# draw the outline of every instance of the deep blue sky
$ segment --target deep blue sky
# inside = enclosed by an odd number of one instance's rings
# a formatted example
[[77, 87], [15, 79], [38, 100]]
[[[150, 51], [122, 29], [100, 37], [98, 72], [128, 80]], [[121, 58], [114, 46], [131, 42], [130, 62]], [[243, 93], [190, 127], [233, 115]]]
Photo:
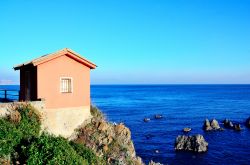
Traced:
[[175, 84], [202, 83], [250, 83], [250, 1], [246, 0], [111, 0], [90, 1], [64, 0], [43, 0], [39, 1], [23, 0], [1, 0], [0, 5], [0, 46], [1, 50], [0, 61], [0, 83], [19, 83], [19, 73], [13, 71], [12, 67], [16, 64], [21, 63], [44, 54], [50, 53], [65, 47], [72, 49], [98, 65], [97, 70], [92, 70], [91, 77], [92, 84], [96, 84], [159, 83]]

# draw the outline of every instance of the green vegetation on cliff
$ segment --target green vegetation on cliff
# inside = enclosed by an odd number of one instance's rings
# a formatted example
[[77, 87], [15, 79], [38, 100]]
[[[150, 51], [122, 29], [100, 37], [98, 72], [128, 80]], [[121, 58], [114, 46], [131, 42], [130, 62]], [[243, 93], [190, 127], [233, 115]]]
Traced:
[[62, 164], [73, 165], [77, 164], [81, 165], [96, 164], [105, 164], [95, 153], [88, 148], [81, 144], [77, 144], [62, 137], [57, 137], [41, 131], [41, 116], [33, 107], [28, 104], [21, 105], [14, 105], [9, 111], [9, 113], [6, 117], [0, 118], [0, 164], [28, 164], [32, 165], [34, 164], [38, 165], [43, 164]]
[[23, 105], [19, 106], [13, 106], [9, 111], [8, 115], [3, 118], [0, 118], [0, 157], [7, 156], [13, 154], [16, 146], [20, 145], [21, 141], [31, 141], [31, 139], [35, 137], [39, 137], [39, 133], [41, 128], [41, 125], [40, 116], [34, 108], [28, 105]]

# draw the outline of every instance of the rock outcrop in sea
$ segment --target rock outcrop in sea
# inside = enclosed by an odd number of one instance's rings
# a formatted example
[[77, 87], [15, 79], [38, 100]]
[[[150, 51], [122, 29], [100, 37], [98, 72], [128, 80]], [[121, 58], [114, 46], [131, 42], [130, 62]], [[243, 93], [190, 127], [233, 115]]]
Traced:
[[241, 131], [242, 129], [240, 124], [238, 123], [234, 123], [228, 119], [225, 119], [223, 122], [225, 128], [237, 130], [235, 131]]
[[223, 130], [220, 126], [217, 120], [213, 119], [210, 121], [207, 119], [205, 119], [203, 126], [203, 130], [207, 131], [218, 130]]
[[230, 119], [225, 119], [223, 122], [225, 128], [233, 129], [234, 125], [233, 125], [232, 121], [228, 120]]
[[245, 123], [246, 127], [250, 128], [250, 116], [246, 121]]
[[160, 114], [156, 114], [155, 117], [155, 119], [162, 119], [163, 117], [164, 116]]
[[187, 127], [183, 129], [183, 132], [187, 133], [191, 131], [191, 128]]
[[203, 136], [199, 134], [198, 135], [188, 136], [183, 135], [179, 135], [176, 139], [175, 144], [175, 150], [191, 151], [196, 152], [207, 152], [208, 142], [206, 142]]
[[145, 122], [149, 122], [150, 120], [150, 118], [144, 118], [143, 121]]
[[239, 131], [243, 130], [242, 129], [240, 124], [238, 123], [236, 124], [234, 124], [234, 130]]

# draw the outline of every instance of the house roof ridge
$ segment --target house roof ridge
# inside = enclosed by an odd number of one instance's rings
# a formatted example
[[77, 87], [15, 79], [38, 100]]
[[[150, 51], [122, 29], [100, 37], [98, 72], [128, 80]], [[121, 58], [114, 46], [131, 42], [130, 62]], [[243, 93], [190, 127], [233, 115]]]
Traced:
[[[89, 68], [93, 69], [98, 66], [95, 65], [95, 64], [89, 61], [83, 57], [79, 54], [72, 50], [68, 48], [64, 48], [55, 52], [43, 55], [39, 57], [24, 63], [14, 66], [14, 69], [17, 70], [21, 68], [23, 66], [28, 65], [32, 64], [30, 65], [36, 66], [43, 63], [48, 61], [53, 60], [53, 59], [63, 55], [66, 55], [66, 53], [70, 53], [77, 57], [78, 58], [74, 58], [77, 61], [88, 66]], [[71, 55], [68, 57], [73, 58], [73, 57]]]

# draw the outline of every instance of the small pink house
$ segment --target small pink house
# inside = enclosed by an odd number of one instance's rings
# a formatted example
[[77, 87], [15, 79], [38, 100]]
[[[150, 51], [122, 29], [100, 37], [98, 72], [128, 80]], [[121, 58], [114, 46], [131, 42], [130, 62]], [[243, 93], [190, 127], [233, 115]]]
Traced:
[[92, 63], [73, 51], [67, 48], [61, 50], [54, 53], [48, 54], [28, 62], [18, 65], [13, 68], [16, 70], [20, 70], [20, 95], [19, 97], [20, 101], [28, 101], [45, 100], [45, 104], [47, 109], [78, 107], [90, 107], [90, 69], [95, 69], [96, 65]]

